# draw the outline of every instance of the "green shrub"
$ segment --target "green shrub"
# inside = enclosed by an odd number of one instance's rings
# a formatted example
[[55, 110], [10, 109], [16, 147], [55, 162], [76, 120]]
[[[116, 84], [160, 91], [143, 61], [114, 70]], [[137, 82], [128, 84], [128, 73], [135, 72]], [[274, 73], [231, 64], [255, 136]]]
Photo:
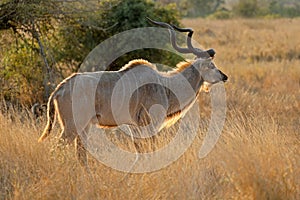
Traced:
[[218, 11], [217, 11], [214, 13], [208, 16], [207, 18], [212, 19], [228, 19], [232, 18], [232, 13], [230, 11], [224, 10], [220, 10]]
[[239, 0], [237, 4], [233, 6], [233, 8], [232, 10], [235, 15], [248, 18], [257, 16], [257, 15], [259, 12], [260, 8], [258, 4], [257, 0]]
[[[105, 16], [105, 20], [110, 22], [111, 25], [116, 24], [110, 31], [112, 35], [128, 30], [135, 28], [147, 27], [152, 26], [146, 18], [147, 17], [154, 19], [158, 21], [162, 21], [178, 25], [179, 23], [177, 19], [178, 17], [178, 13], [176, 10], [175, 4], [171, 4], [164, 6], [159, 5], [149, 1], [143, 0], [125, 0], [114, 6], [112, 10]], [[126, 64], [129, 60], [140, 58], [147, 59], [151, 62], [162, 63], [175, 66], [175, 64], [179, 62], [180, 58], [177, 56], [172, 55], [172, 53], [165, 51], [153, 49], [141, 49], [126, 54], [115, 61], [109, 66], [109, 70], [116, 70]]]
[[[15, 29], [12, 28], [9, 33], [16, 41], [0, 50], [0, 90], [1, 98], [11, 101], [29, 105], [37, 101], [46, 101], [51, 91], [47, 91], [59, 80], [77, 70], [83, 60], [93, 48], [108, 38], [120, 32], [135, 28], [150, 26], [146, 17], [178, 25], [178, 13], [174, 4], [162, 6], [160, 4], [145, 0], [107, 0], [99, 1], [96, 8], [90, 12], [87, 12], [88, 7], [83, 7], [91, 4], [84, 1], [78, 5], [65, 2], [60, 9], [53, 12], [41, 12], [48, 11], [48, 4], [41, 4], [38, 2], [34, 2], [25, 6], [22, 2], [14, 1], [11, 0], [9, 5], [17, 7], [19, 10], [13, 16], [21, 25], [14, 23]], [[175, 65], [180, 59], [169, 52], [149, 49], [145, 50], [142, 49], [125, 55], [113, 62], [110, 69], [115, 70], [121, 67], [130, 60], [136, 58], [143, 58], [153, 62]], [[40, 13], [40, 15], [27, 12], [28, 6], [36, 8], [36, 13]], [[29, 19], [22, 25], [23, 20], [18, 20], [25, 16]], [[2, 16], [0, 11], [0, 26], [6, 16]], [[43, 57], [41, 55], [41, 42], [45, 51]], [[35, 27], [31, 24], [26, 24], [30, 22], [36, 21]], [[50, 65], [46, 68], [45, 60]], [[59, 6], [54, 6], [50, 9], [59, 8]], [[33, 34], [38, 31], [39, 37]], [[1, 2], [0, 7], [7, 4]], [[56, 15], [61, 12], [59, 16]]]
[[269, 5], [269, 10], [270, 14], [279, 15], [285, 17], [296, 17], [300, 16], [300, 3], [299, 1], [289, 2], [281, 2], [274, 0], [272, 0]]
[[35, 103], [32, 101], [42, 101], [43, 97], [43, 82], [42, 61], [38, 53], [34, 51], [25, 43], [20, 40], [18, 42], [18, 47], [16, 44], [12, 44], [11, 49], [5, 52], [3, 61], [2, 62], [2, 69], [0, 72], [0, 76], [3, 80], [1, 87], [1, 100], [4, 99], [13, 103], [30, 104]]

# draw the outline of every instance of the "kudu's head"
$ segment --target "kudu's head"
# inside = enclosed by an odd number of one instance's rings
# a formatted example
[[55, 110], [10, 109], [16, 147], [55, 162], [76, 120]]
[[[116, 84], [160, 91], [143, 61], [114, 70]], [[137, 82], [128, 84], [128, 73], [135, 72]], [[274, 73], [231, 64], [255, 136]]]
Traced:
[[[193, 65], [200, 73], [201, 77], [204, 81], [204, 85], [208, 86], [222, 81], [225, 82], [227, 81], [228, 77], [216, 67], [212, 60], [214, 58], [215, 52], [213, 49], [206, 50], [202, 50], [194, 47], [193, 48], [192, 41], [193, 30], [189, 28], [180, 28], [174, 25], [169, 24], [164, 22], [159, 22], [152, 20], [149, 18], [147, 18], [151, 23], [164, 27], [168, 28], [170, 33], [170, 37], [173, 48], [177, 51], [184, 54], [191, 53], [195, 55], [195, 62], [194, 60]], [[176, 42], [176, 31], [183, 32], [188, 32], [187, 43], [187, 48], [183, 48], [178, 46]]]

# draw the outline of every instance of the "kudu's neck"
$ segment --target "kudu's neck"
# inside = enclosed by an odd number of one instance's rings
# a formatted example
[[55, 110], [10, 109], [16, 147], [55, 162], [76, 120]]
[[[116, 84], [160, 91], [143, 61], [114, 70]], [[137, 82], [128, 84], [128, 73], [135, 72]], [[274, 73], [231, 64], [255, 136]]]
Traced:
[[[201, 86], [203, 82], [199, 71], [192, 64], [181, 71], [175, 74], [170, 77], [170, 82], [171, 88], [175, 88], [177, 92], [175, 97], [171, 95], [169, 98], [170, 113], [180, 112], [184, 110], [185, 109], [192, 107], [191, 106], [195, 101], [198, 95]], [[172, 99], [176, 98], [177, 100], [175, 101]], [[177, 104], [179, 103], [180, 105]]]
[[188, 81], [190, 85], [193, 89], [195, 93], [199, 93], [198, 92], [203, 82], [202, 78], [200, 74], [200, 72], [194, 65], [190, 65], [190, 66], [184, 69], [181, 73], [182, 76]]

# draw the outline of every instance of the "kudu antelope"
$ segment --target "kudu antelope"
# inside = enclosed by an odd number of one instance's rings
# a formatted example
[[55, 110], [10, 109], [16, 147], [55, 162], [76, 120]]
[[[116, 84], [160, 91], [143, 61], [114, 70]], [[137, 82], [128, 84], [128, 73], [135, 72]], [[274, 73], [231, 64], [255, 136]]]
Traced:
[[[212, 60], [216, 52], [211, 49], [204, 51], [193, 47], [192, 42], [193, 29], [180, 28], [163, 22], [157, 22], [149, 19], [152, 23], [169, 29], [171, 44], [176, 51], [186, 54], [191, 53], [197, 57], [192, 61], [181, 63], [173, 71], [167, 72], [161, 72], [157, 70], [155, 65], [145, 60], [140, 59], [131, 61], [119, 70], [110, 72], [106, 71], [77, 73], [70, 76], [61, 82], [56, 88], [49, 98], [47, 114], [48, 121], [44, 131], [38, 141], [43, 141], [49, 134], [52, 128], [55, 116], [57, 114], [62, 130], [60, 137], [69, 142], [75, 141], [76, 150], [78, 158], [82, 163], [86, 164], [86, 149], [84, 143], [86, 131], [90, 124], [95, 124], [101, 128], [107, 128], [116, 127], [122, 124], [138, 127], [145, 126], [152, 122], [149, 116], [149, 111], [152, 105], [163, 105], [165, 110], [165, 116], [160, 126], [159, 130], [179, 120], [187, 111], [196, 100], [201, 90], [208, 91], [208, 88], [213, 84], [227, 80], [227, 76], [222, 72], [218, 70]], [[163, 85], [151, 83], [138, 88], [132, 95], [128, 106], [129, 112], [124, 109], [121, 101], [117, 109], [112, 108], [112, 96], [115, 95], [120, 101], [127, 95], [128, 87], [135, 84], [135, 80], [152, 79], [164, 83]], [[175, 33], [176, 31], [183, 32], [188, 32], [187, 43], [187, 49], [177, 46]], [[128, 73], [130, 73], [137, 79], [123, 79], [122, 93], [113, 93], [118, 81]], [[182, 99], [179, 105], [176, 95], [169, 90], [169, 86], [182, 89]], [[188, 82], [193, 91], [193, 94], [185, 95], [184, 90], [186, 89], [182, 86], [183, 78]], [[80, 113], [80, 120], [74, 120], [74, 112]], [[72, 108], [73, 101], [80, 102], [78, 106]], [[118, 116], [119, 120], [115, 120], [114, 116]], [[88, 112], [94, 114], [85, 114]], [[76, 82], [79, 87], [75, 86]], [[80, 123], [79, 127], [76, 123]]]

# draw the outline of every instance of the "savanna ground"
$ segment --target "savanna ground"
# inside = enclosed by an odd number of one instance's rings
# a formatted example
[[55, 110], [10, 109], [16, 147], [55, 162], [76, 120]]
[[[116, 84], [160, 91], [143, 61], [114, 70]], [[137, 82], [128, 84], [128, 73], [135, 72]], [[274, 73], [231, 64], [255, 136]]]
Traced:
[[[202, 93], [199, 102], [201, 109], [201, 126], [196, 138], [190, 148], [177, 160], [169, 166], [158, 171], [142, 174], [126, 174], [107, 167], [90, 157], [89, 162], [91, 170], [89, 174], [79, 165], [74, 155], [73, 146], [61, 147], [55, 147], [57, 142], [53, 135], [43, 143], [36, 143], [46, 121], [44, 121], [34, 127], [30, 120], [16, 120], [12, 122], [0, 114], [0, 199], [300, 199], [300, 193], [300, 42], [300, 19], [252, 20], [245, 20], [239, 19], [226, 21], [194, 19], [186, 19], [181, 22], [186, 26], [195, 28], [195, 39], [205, 48], [213, 47], [217, 52], [215, 62], [221, 70], [229, 76], [229, 80], [226, 84], [227, 106], [227, 113], [226, 120], [222, 134], [217, 144], [210, 154], [202, 159], [198, 159], [198, 153], [207, 130], [210, 117], [210, 96]], [[170, 134], [166, 132], [162, 133], [157, 143], [163, 144], [163, 140], [167, 140]]]

